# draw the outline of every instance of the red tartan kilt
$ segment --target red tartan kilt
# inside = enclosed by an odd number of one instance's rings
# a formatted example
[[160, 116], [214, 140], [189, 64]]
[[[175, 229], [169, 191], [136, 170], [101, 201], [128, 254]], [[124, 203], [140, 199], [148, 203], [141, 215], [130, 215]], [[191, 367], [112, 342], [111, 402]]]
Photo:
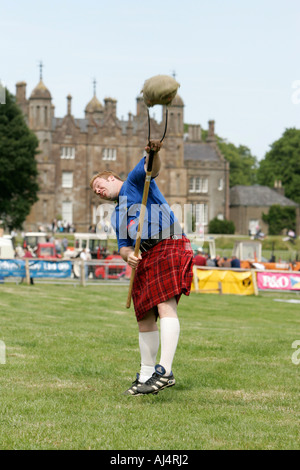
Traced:
[[149, 310], [161, 303], [175, 296], [178, 304], [181, 294], [189, 295], [190, 291], [193, 274], [193, 253], [190, 242], [185, 236], [178, 240], [168, 239], [162, 241], [148, 251], [142, 254], [142, 258], [136, 271], [132, 295], [137, 321], [140, 321]]

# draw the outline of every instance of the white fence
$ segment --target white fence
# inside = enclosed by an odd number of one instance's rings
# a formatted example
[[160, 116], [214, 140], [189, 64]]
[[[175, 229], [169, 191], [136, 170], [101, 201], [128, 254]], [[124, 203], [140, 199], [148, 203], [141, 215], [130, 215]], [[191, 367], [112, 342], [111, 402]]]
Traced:
[[29, 258], [25, 260], [0, 260], [0, 283], [7, 281], [18, 283], [50, 283], [86, 285], [93, 284], [107, 284], [128, 285], [130, 276], [130, 269], [125, 261], [119, 260], [95, 260], [85, 261], [79, 258], [58, 261], [33, 258]]

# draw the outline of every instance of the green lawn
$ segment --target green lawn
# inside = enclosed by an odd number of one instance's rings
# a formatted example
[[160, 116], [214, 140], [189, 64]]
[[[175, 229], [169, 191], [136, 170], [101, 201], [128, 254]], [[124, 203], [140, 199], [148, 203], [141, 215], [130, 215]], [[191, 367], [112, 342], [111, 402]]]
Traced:
[[126, 397], [121, 394], [130, 384], [139, 368], [139, 359], [137, 327], [133, 311], [125, 308], [127, 288], [106, 286], [82, 287], [47, 285], [26, 286], [6, 283], [0, 286], [0, 340], [6, 344], [6, 364], [0, 365], [1, 408], [0, 413], [0, 449], [137, 449], [174, 450], [203, 449], [299, 449], [299, 384], [300, 366], [292, 363], [292, 343], [300, 338], [300, 305], [273, 301], [284, 294], [246, 297], [192, 294], [189, 298], [183, 297], [180, 304], [181, 336], [173, 367], [173, 371], [177, 381], [176, 387], [163, 391], [157, 396]]

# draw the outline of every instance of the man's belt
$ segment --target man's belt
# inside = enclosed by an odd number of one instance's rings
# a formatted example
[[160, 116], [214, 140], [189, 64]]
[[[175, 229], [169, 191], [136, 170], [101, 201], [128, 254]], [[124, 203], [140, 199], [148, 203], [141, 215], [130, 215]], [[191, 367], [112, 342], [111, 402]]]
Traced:
[[178, 222], [176, 224], [176, 222], [167, 228], [150, 238], [141, 242], [140, 248], [141, 252], [145, 252], [152, 248], [162, 241], [163, 240], [171, 238], [172, 239], [178, 239], [182, 237], [183, 233], [181, 228]]

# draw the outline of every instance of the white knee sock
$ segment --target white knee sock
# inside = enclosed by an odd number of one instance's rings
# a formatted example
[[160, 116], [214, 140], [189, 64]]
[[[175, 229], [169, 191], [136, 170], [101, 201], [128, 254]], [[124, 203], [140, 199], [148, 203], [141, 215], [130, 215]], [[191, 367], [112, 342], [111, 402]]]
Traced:
[[143, 383], [147, 381], [151, 377], [155, 370], [156, 358], [159, 347], [159, 331], [145, 332], [139, 332], [139, 343], [141, 358], [141, 363], [140, 376], [139, 381]]
[[166, 375], [170, 375], [172, 370], [172, 364], [175, 354], [177, 347], [180, 331], [180, 324], [178, 318], [170, 317], [165, 317], [160, 319], [161, 341], [161, 355], [160, 364], [164, 367], [166, 371]]

